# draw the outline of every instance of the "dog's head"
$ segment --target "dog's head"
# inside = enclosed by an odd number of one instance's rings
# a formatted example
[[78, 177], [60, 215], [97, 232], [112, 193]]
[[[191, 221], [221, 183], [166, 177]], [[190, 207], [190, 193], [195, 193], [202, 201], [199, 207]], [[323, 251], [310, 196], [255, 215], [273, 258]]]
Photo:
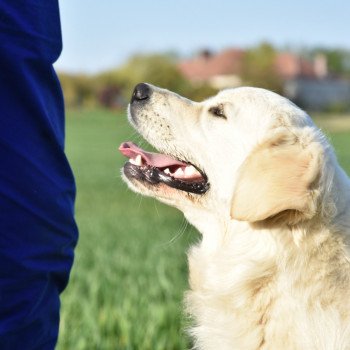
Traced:
[[270, 91], [248, 87], [224, 90], [215, 96], [200, 103], [194, 102], [169, 91], [143, 83], [136, 86], [128, 110], [129, 120], [142, 136], [162, 154], [147, 152], [128, 142], [121, 145], [120, 149], [122, 153], [130, 158], [123, 168], [124, 177], [132, 189], [143, 194], [153, 196], [184, 211], [201, 209], [205, 211], [216, 212], [223, 217], [244, 221], [257, 222], [272, 219], [281, 218], [288, 223], [293, 223], [313, 217], [317, 211], [325, 149], [327, 143], [306, 113], [301, 110], [288, 100]]

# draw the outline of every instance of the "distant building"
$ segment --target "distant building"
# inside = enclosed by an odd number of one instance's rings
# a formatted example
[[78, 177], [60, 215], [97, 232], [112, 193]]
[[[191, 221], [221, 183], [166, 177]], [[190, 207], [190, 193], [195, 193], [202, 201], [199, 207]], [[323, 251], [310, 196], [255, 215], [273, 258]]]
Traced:
[[186, 78], [194, 83], [208, 83], [213, 87], [217, 89], [221, 89], [229, 87], [236, 87], [241, 85], [241, 80], [240, 75], [242, 70], [242, 66], [244, 55], [244, 51], [240, 49], [229, 49], [216, 54], [215, 54], [208, 50], [204, 50], [196, 57], [179, 62], [179, 69]]
[[316, 79], [310, 79], [302, 77], [298, 77], [298, 78], [286, 80], [284, 86], [284, 95], [295, 102], [302, 107], [314, 110], [322, 110], [326, 109], [341, 110], [346, 110], [350, 109], [350, 80], [330, 78]]
[[298, 77], [312, 78], [316, 78], [317, 74], [314, 63], [299, 56], [295, 54], [287, 52], [284, 52], [277, 54], [276, 58], [275, 67], [277, 72], [281, 78], [285, 80], [294, 79]]
[[[275, 68], [278, 75], [284, 80], [284, 95], [305, 108], [319, 110], [338, 105], [350, 106], [350, 81], [330, 76], [328, 71], [327, 60], [325, 56], [320, 54], [315, 56], [311, 61], [296, 54], [288, 52], [282, 52], [277, 54], [275, 64]], [[178, 66], [183, 75], [194, 84], [203, 83], [207, 83], [211, 86], [217, 89], [221, 89], [240, 86], [242, 83], [241, 77], [245, 50], [233, 48], [222, 51], [216, 54], [208, 50], [204, 50], [197, 56], [193, 58], [181, 61]]]

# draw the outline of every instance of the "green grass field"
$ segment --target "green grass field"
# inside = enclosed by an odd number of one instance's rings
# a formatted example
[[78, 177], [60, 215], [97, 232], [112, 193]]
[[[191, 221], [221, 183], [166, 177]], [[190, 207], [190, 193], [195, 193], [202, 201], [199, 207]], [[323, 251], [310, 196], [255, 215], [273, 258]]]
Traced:
[[[124, 115], [105, 111], [68, 112], [66, 149], [75, 174], [78, 190], [76, 208], [76, 218], [81, 232], [70, 282], [62, 297], [61, 323], [58, 350], [110, 350], [164, 350], [187, 349], [191, 346], [185, 333], [186, 321], [182, 311], [182, 296], [187, 287], [187, 271], [186, 252], [190, 244], [200, 238], [193, 228], [186, 224], [182, 214], [174, 209], [165, 206], [152, 199], [142, 197], [131, 192], [121, 180], [120, 169], [125, 160], [117, 150], [120, 143], [126, 140], [140, 140], [128, 125]], [[350, 172], [350, 131], [329, 133], [344, 168]]]

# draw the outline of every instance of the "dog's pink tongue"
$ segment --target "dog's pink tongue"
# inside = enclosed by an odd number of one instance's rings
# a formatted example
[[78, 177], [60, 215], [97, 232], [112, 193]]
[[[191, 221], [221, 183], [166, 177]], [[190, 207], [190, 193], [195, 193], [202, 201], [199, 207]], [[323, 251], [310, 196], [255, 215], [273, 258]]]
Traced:
[[186, 166], [186, 164], [184, 163], [162, 154], [152, 152], [148, 152], [143, 150], [131, 142], [125, 142], [120, 145], [119, 150], [123, 155], [129, 158], [134, 158], [138, 155], [141, 155], [142, 159], [149, 165], [159, 168], [163, 168], [175, 165]]

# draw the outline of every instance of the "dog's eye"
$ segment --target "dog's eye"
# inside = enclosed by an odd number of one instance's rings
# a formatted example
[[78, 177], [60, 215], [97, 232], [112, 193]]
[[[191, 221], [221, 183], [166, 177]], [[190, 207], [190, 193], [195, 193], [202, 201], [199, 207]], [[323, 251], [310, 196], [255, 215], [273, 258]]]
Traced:
[[214, 106], [216, 107], [211, 107], [209, 110], [210, 113], [216, 117], [223, 118], [223, 119], [227, 119], [227, 118], [224, 113], [223, 107], [221, 106]]

